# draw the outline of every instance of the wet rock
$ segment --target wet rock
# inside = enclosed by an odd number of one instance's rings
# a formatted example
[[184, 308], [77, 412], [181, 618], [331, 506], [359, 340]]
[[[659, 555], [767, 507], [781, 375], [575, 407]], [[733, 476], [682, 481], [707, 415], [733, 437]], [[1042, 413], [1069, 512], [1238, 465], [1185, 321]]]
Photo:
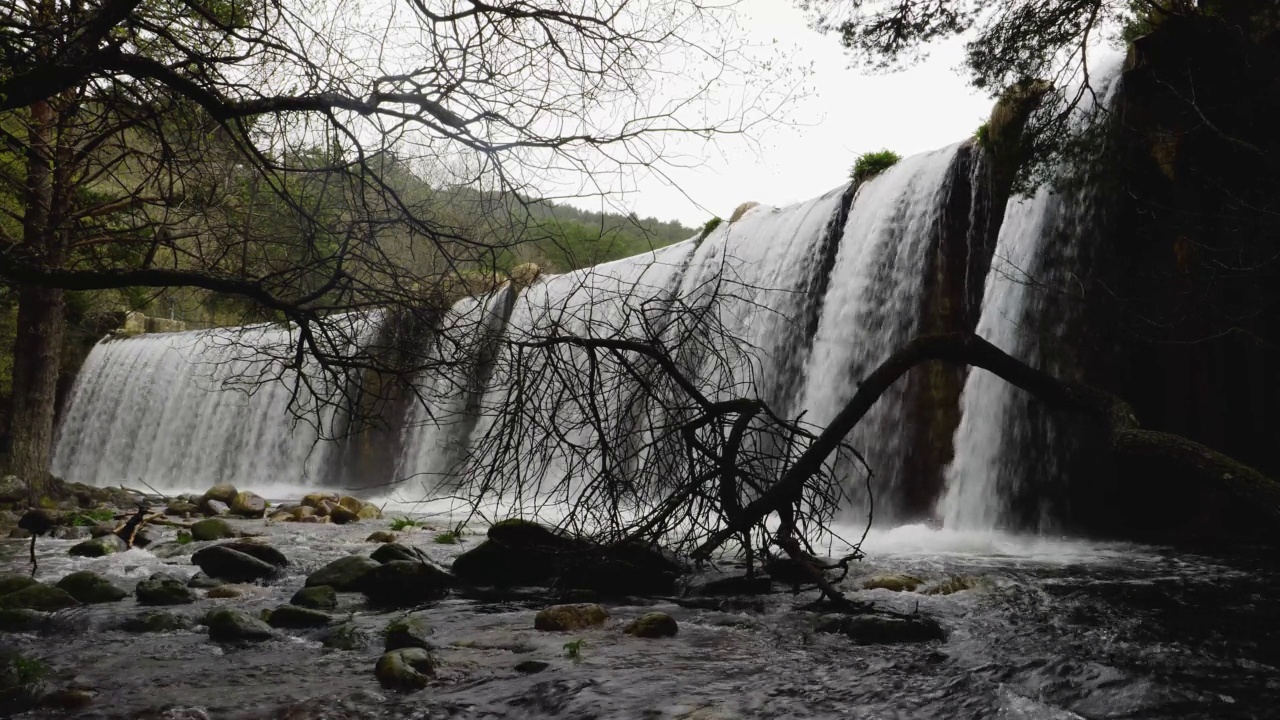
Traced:
[[291, 511], [292, 518], [294, 521], [301, 522], [306, 520], [315, 516], [316, 512], [315, 508], [303, 505]]
[[359, 517], [357, 513], [347, 508], [340, 505], [330, 503], [328, 506], [328, 516], [331, 522], [338, 524], [345, 524], [359, 521]]
[[80, 603], [93, 604], [119, 601], [128, 595], [127, 591], [117, 586], [106, 578], [89, 571], [78, 571], [70, 574], [61, 579], [56, 586], [64, 590]]
[[535, 629], [543, 631], [562, 631], [579, 630], [603, 625], [609, 617], [608, 613], [601, 605], [590, 603], [568, 604], [550, 606], [537, 613], [534, 624]]
[[173, 541], [161, 543], [148, 547], [148, 551], [157, 557], [163, 559], [169, 559], [189, 555], [197, 549], [190, 542], [184, 543]]
[[167, 505], [165, 510], [166, 514], [179, 517], [187, 517], [199, 513], [201, 509], [195, 503], [180, 499], [178, 500], [170, 501]]
[[294, 519], [292, 511], [278, 510], [270, 514], [267, 519], [272, 522], [292, 522]]
[[224, 584], [208, 589], [205, 596], [211, 599], [233, 599], [241, 597], [246, 593], [245, 587], [241, 585], [231, 584]]
[[113, 534], [83, 541], [72, 547], [68, 552], [73, 556], [95, 558], [129, 550], [124, 540]]
[[[60, 526], [53, 531], [52, 538], [60, 540], [78, 540], [91, 537], [100, 537], [103, 535], [93, 535], [91, 527], [82, 526]], [[109, 532], [103, 534], [111, 534]]]
[[329, 522], [329, 518], [314, 514], [298, 519], [297, 522], [301, 523], [316, 524], [323, 524]]
[[89, 691], [77, 688], [62, 688], [45, 695], [42, 699], [42, 706], [66, 712], [74, 712], [86, 708], [93, 702], [95, 695]]
[[357, 515], [360, 520], [375, 520], [383, 518], [381, 509], [374, 505], [367, 504], [357, 512]]
[[284, 568], [289, 566], [289, 561], [285, 555], [277, 549], [263, 542], [252, 540], [247, 540], [228, 543], [223, 543], [217, 546], [227, 548], [253, 557], [261, 561], [278, 568]]
[[549, 663], [533, 660], [526, 660], [517, 664], [514, 668], [517, 672], [524, 674], [533, 674], [541, 672], [550, 667]]
[[416, 647], [430, 650], [431, 646], [427, 638], [432, 633], [432, 628], [424, 619], [419, 617], [407, 616], [391, 622], [387, 627], [385, 633], [385, 649], [389, 651], [403, 648]]
[[302, 506], [310, 507], [316, 509], [320, 508], [322, 503], [327, 502], [336, 504], [339, 500], [339, 496], [332, 493], [326, 493], [318, 492], [305, 495], [301, 502]]
[[61, 515], [48, 509], [38, 508], [26, 512], [19, 521], [17, 528], [38, 536], [47, 534], [62, 521]]
[[197, 572], [187, 583], [188, 587], [202, 589], [210, 589], [224, 585], [226, 582], [210, 576], [203, 572]]
[[386, 607], [402, 607], [445, 597], [453, 583], [453, 577], [435, 565], [420, 561], [392, 561], [377, 566], [363, 575], [356, 584], [358, 591], [364, 594], [370, 603]]
[[226, 520], [219, 518], [209, 518], [194, 523], [191, 527], [192, 538], [197, 541], [213, 541], [238, 537], [238, 533]]
[[227, 483], [215, 485], [203, 494], [200, 504], [207, 506], [209, 501], [214, 501], [229, 505], [234, 501], [239, 492], [233, 484]]
[[833, 615], [822, 618], [817, 627], [818, 632], [846, 635], [858, 644], [887, 644], [924, 642], [945, 639], [945, 634], [938, 621], [921, 616], [902, 616], [871, 613], [859, 615]]
[[0, 608], [38, 610], [48, 612], [78, 606], [79, 602], [64, 589], [37, 583], [0, 596]]
[[952, 576], [948, 578], [931, 585], [921, 592], [926, 595], [948, 595], [967, 590], [973, 589], [979, 587], [981, 583], [977, 578], [962, 576]]
[[396, 543], [397, 537], [395, 533], [388, 531], [375, 531], [366, 538], [366, 542], [385, 543]]
[[674, 637], [678, 632], [678, 622], [671, 616], [662, 612], [650, 612], [631, 622], [624, 629], [625, 634], [643, 638], [651, 638]]
[[204, 506], [208, 514], [214, 516], [223, 516], [230, 513], [230, 506], [223, 502], [216, 500], [208, 500], [204, 502]]
[[270, 626], [263, 621], [243, 611], [227, 608], [221, 608], [212, 611], [205, 617], [210, 639], [216, 642], [261, 641], [269, 639], [273, 636]]
[[416, 561], [420, 559], [418, 555], [409, 547], [399, 543], [392, 542], [383, 545], [375, 550], [370, 557], [380, 564], [399, 560], [402, 561]]
[[252, 492], [243, 491], [236, 494], [230, 504], [230, 512], [238, 516], [249, 518], [261, 518], [265, 516], [267, 504], [265, 499]]
[[104, 536], [114, 534], [115, 530], [114, 524], [109, 522], [102, 522], [95, 524], [89, 528], [89, 536], [95, 538]]
[[380, 567], [379, 563], [367, 557], [354, 555], [338, 559], [332, 562], [309, 575], [305, 582], [306, 587], [313, 587], [327, 585], [340, 592], [358, 591], [360, 583], [368, 572], [375, 568]]
[[126, 620], [121, 627], [124, 631], [134, 633], [154, 633], [184, 631], [192, 628], [193, 624], [190, 620], [180, 615], [166, 612], [146, 613]]
[[210, 546], [196, 552], [192, 557], [192, 562], [199, 566], [203, 572], [212, 577], [232, 582], [250, 582], [272, 578], [278, 573], [276, 567], [253, 556], [227, 546]]
[[330, 649], [347, 650], [362, 650], [370, 644], [370, 639], [367, 633], [349, 623], [330, 628], [319, 638], [323, 646]]
[[10, 539], [28, 539], [32, 537], [32, 533], [30, 531], [20, 528], [14, 528], [9, 531], [7, 537]]
[[357, 498], [350, 496], [342, 496], [338, 502], [340, 506], [354, 513], [357, 513], [365, 507], [367, 503]]
[[384, 688], [406, 691], [422, 690], [428, 684], [430, 676], [434, 674], [435, 663], [430, 653], [421, 648], [404, 648], [385, 653], [377, 662], [375, 668], [375, 676]]
[[324, 612], [294, 605], [283, 605], [270, 612], [266, 622], [272, 627], [278, 628], [297, 629], [323, 627], [332, 623], [332, 618]]
[[337, 594], [332, 586], [323, 585], [321, 586], [305, 587], [300, 589], [292, 596], [290, 603], [296, 606], [318, 610], [334, 610], [337, 606]]
[[0, 596], [2, 596], [40, 583], [33, 578], [25, 575], [10, 574], [0, 575]]
[[46, 614], [35, 610], [24, 608], [5, 608], [0, 610], [0, 632], [35, 632], [41, 629], [46, 619]]
[[773, 580], [770, 576], [758, 575], [749, 579], [745, 574], [740, 576], [722, 577], [700, 582], [691, 582], [685, 585], [682, 595], [688, 597], [715, 597], [771, 594], [773, 588]]
[[890, 574], [871, 577], [863, 582], [863, 589], [883, 589], [895, 592], [910, 592], [915, 590], [924, 583], [920, 578], [903, 574]]
[[27, 484], [19, 478], [11, 474], [0, 479], [0, 502], [9, 503], [16, 503], [26, 501], [28, 498], [29, 490]]
[[135, 594], [140, 605], [159, 606], [189, 604], [195, 601], [195, 595], [181, 580], [171, 575], [163, 573], [156, 573], [149, 578], [138, 583], [135, 589]]

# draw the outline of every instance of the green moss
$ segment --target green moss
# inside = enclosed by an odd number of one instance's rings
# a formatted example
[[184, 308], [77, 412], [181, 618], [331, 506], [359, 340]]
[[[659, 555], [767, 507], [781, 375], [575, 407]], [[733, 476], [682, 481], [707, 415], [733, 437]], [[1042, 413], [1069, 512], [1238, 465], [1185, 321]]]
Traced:
[[75, 512], [68, 517], [66, 524], [76, 527], [89, 527], [97, 524], [114, 520], [115, 516], [113, 511], [106, 509], [96, 509], [92, 510], [81, 510]]
[[415, 528], [421, 526], [421, 522], [407, 517], [401, 517], [393, 520], [391, 524], [391, 529], [397, 532], [402, 531], [408, 528]]
[[714, 217], [705, 223], [698, 238], [699, 242], [707, 237], [718, 228], [723, 221], [721, 217]]
[[453, 531], [446, 531], [436, 535], [434, 541], [438, 544], [445, 544], [450, 545], [457, 544], [459, 536], [457, 532]]
[[884, 172], [902, 159], [900, 155], [887, 149], [865, 153], [858, 156], [853, 167], [850, 172], [850, 179], [859, 182], [864, 182]]

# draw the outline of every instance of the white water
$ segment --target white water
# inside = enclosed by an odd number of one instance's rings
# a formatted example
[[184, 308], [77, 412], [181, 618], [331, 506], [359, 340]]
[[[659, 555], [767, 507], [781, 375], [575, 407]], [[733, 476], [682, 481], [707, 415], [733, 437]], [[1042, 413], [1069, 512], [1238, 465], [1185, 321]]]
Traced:
[[[1070, 368], [1057, 364], [1051, 350], [1069, 330], [1068, 324], [1079, 313], [1072, 294], [1083, 241], [1091, 236], [1096, 182], [1074, 182], [1065, 191], [1043, 185], [1033, 197], [1010, 199], [985, 287], [983, 305], [977, 333], [1010, 355], [1061, 377]], [[969, 374], [961, 398], [962, 419], [955, 437], [955, 457], [947, 472], [947, 487], [938, 505], [945, 527], [962, 530], [990, 530], [1008, 525], [1011, 494], [1026, 481], [1050, 482], [1058, 471], [1056, 454], [1047, 451], [1030, 465], [1020, 459], [1016, 449], [1028, 446], [1033, 429], [1026, 395], [987, 371], [975, 370]], [[1095, 92], [1105, 107], [1109, 107], [1120, 85], [1121, 57], [1112, 57], [1094, 74]], [[1087, 94], [1076, 110], [1075, 123], [1078, 132], [1094, 119], [1092, 96]], [[1064, 166], [1057, 171], [1057, 179], [1069, 178], [1088, 171]], [[1053, 439], [1053, 425], [1035, 429]], [[1051, 509], [1041, 507], [1042, 528]]]

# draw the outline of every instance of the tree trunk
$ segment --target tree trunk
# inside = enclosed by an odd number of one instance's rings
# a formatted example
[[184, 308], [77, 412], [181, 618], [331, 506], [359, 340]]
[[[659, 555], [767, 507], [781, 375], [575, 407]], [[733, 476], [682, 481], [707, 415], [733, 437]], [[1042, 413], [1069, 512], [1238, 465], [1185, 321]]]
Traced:
[[29, 483], [33, 502], [41, 495], [43, 478], [49, 467], [53, 440], [56, 397], [65, 324], [62, 290], [23, 285], [19, 290], [18, 329], [14, 350], [12, 424], [12, 472]]

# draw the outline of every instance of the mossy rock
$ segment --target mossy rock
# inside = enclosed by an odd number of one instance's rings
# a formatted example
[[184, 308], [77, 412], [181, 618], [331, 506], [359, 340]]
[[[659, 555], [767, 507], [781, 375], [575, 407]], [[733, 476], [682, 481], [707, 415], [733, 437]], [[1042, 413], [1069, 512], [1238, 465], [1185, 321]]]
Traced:
[[650, 612], [631, 622], [624, 629], [625, 634], [643, 638], [653, 638], [672, 637], [678, 634], [678, 623], [673, 617], [666, 613], [660, 612]]
[[79, 557], [96, 558], [128, 550], [127, 542], [113, 534], [82, 541], [68, 551], [70, 555]]
[[362, 650], [370, 645], [371, 640], [369, 634], [352, 624], [346, 623], [329, 628], [320, 638], [320, 642], [325, 648], [350, 651]]
[[375, 665], [375, 677], [384, 688], [402, 691], [415, 691], [426, 687], [430, 678], [434, 673], [435, 663], [430, 653], [425, 649], [414, 647], [389, 651], [381, 656]]
[[221, 483], [212, 487], [203, 494], [200, 504], [204, 505], [207, 501], [212, 500], [229, 505], [234, 501], [239, 492], [233, 484], [227, 483]]
[[171, 575], [163, 573], [156, 573], [149, 578], [138, 583], [135, 589], [135, 594], [140, 605], [160, 606], [186, 604], [193, 603], [196, 599], [194, 594], [183, 581]]
[[387, 543], [378, 548], [371, 554], [370, 558], [381, 564], [398, 560], [405, 561], [416, 561], [420, 559], [418, 555], [409, 547], [399, 543]]
[[128, 595], [127, 591], [117, 586], [105, 577], [89, 571], [77, 571], [66, 576], [57, 583], [57, 587], [64, 590], [78, 601], [87, 604], [95, 604], [119, 601]]
[[397, 537], [395, 533], [388, 531], [375, 531], [366, 538], [366, 542], [381, 543], [396, 543]]
[[337, 503], [340, 499], [338, 495], [331, 493], [316, 492], [308, 494], [301, 499], [301, 506], [309, 507], [316, 509], [320, 508], [323, 503], [328, 502]]
[[277, 567], [233, 547], [219, 545], [204, 548], [192, 555], [192, 562], [200, 567], [202, 571], [212, 577], [236, 583], [251, 582], [273, 578], [278, 572]]
[[253, 492], [243, 491], [236, 494], [234, 498], [229, 504], [230, 512], [235, 515], [248, 518], [261, 518], [265, 516], [267, 508], [267, 503], [265, 499]]
[[433, 629], [424, 619], [419, 617], [408, 616], [392, 621], [387, 627], [385, 633], [385, 649], [389, 651], [404, 648], [416, 647], [431, 650], [431, 645], [427, 639]]
[[271, 628], [267, 623], [245, 612], [229, 608], [221, 608], [209, 612], [205, 619], [210, 639], [216, 642], [260, 641], [269, 640], [273, 635]]
[[191, 527], [192, 538], [197, 541], [213, 541], [238, 537], [239, 533], [234, 529], [228, 521], [220, 518], [208, 518], [195, 523]]
[[383, 518], [381, 509], [374, 505], [367, 504], [357, 512], [357, 518], [360, 520], [375, 520]]
[[965, 576], [952, 576], [924, 588], [922, 593], [926, 595], [948, 595], [977, 588], [983, 584], [981, 580], [977, 578]]
[[334, 610], [337, 606], [337, 595], [335, 589], [330, 586], [325, 585], [300, 588], [292, 597], [289, 603], [301, 607], [316, 610]]
[[235, 599], [243, 596], [246, 593], [245, 586], [236, 584], [223, 584], [207, 590], [205, 597], [211, 599]]
[[398, 560], [381, 564], [365, 573], [356, 584], [359, 591], [365, 595], [371, 604], [384, 607], [405, 607], [446, 597], [453, 583], [452, 575], [427, 562]]
[[306, 587], [329, 586], [340, 592], [358, 591], [362, 580], [370, 571], [381, 566], [378, 562], [364, 556], [354, 555], [341, 558], [330, 563], [309, 575], [305, 582]]
[[908, 592], [915, 591], [924, 581], [914, 576], [903, 574], [890, 574], [871, 577], [863, 582], [863, 589], [883, 589], [895, 592]]
[[332, 617], [323, 612], [295, 605], [284, 605], [272, 610], [266, 620], [269, 625], [274, 628], [297, 629], [311, 628], [329, 626], [333, 621]]
[[9, 574], [4, 575], [0, 575], [0, 596], [2, 596], [40, 583], [33, 578], [25, 575]]
[[26, 608], [5, 608], [0, 610], [0, 632], [16, 633], [21, 632], [36, 632], [42, 628], [47, 618], [44, 613]]
[[535, 630], [546, 631], [570, 631], [602, 626], [609, 619], [609, 613], [602, 606], [592, 603], [580, 603], [556, 605], [545, 608], [537, 613], [534, 624]]
[[81, 605], [75, 598], [63, 589], [38, 583], [0, 596], [0, 608], [39, 610], [49, 612], [74, 607]]
[[926, 642], [945, 639], [945, 633], [937, 621], [923, 616], [900, 616], [869, 613], [861, 615], [837, 615], [824, 617], [816, 628], [818, 632], [846, 635], [858, 644], [889, 644]]
[[524, 548], [541, 547], [568, 550], [579, 549], [581, 542], [566, 537], [545, 526], [532, 521], [520, 518], [509, 518], [493, 524], [487, 531], [487, 536], [490, 540], [505, 545]]
[[226, 581], [214, 578], [201, 571], [192, 576], [187, 583], [188, 587], [202, 589], [212, 589], [227, 584]]
[[187, 618], [176, 614], [165, 612], [152, 612], [143, 614], [125, 621], [121, 627], [124, 631], [134, 633], [155, 633], [185, 631], [193, 628], [193, 623]]

